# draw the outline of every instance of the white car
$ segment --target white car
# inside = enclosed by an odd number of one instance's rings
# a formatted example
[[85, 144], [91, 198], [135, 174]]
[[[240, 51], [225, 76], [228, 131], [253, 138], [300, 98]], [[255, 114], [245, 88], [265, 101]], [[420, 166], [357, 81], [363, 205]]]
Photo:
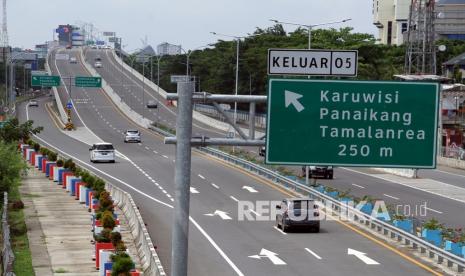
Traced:
[[141, 141], [141, 135], [139, 130], [126, 130], [125, 135], [124, 141], [125, 143], [132, 142], [136, 142], [140, 143]]
[[37, 100], [30, 100], [28, 104], [30, 106], [38, 107], [39, 105]]
[[93, 144], [92, 148], [89, 149], [90, 153], [90, 161], [94, 163], [95, 162], [107, 162], [114, 163], [115, 161], [115, 151], [113, 145], [110, 143], [95, 143], [97, 144]]
[[107, 45], [103, 46], [103, 49], [111, 49], [111, 46], [110, 45]]
[[97, 60], [94, 64], [94, 67], [97, 68], [102, 68], [102, 62], [98, 61]]
[[71, 57], [70, 56], [69, 61], [71, 64], [76, 64], [77, 62], [77, 58], [75, 57]]

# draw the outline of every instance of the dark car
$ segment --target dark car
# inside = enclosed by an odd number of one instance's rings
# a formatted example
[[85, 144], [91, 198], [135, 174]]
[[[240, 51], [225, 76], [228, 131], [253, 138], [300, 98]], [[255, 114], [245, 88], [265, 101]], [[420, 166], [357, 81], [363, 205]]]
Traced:
[[276, 226], [282, 229], [283, 232], [287, 232], [291, 228], [297, 227], [304, 228], [309, 228], [315, 232], [320, 232], [320, 215], [319, 211], [318, 206], [314, 200], [310, 198], [289, 198], [282, 200], [281, 204], [277, 205], [276, 207], [278, 211], [276, 217]]
[[[309, 166], [309, 178], [313, 178], [322, 177], [328, 179], [333, 179], [333, 166]], [[306, 166], [302, 167], [302, 176], [305, 177], [305, 171], [306, 171], [305, 167]]]
[[264, 157], [266, 153], [266, 148], [267, 147], [264, 146], [260, 147], [258, 152], [259, 154], [259, 156], [263, 156]]
[[157, 102], [153, 100], [149, 100], [147, 103], [147, 108], [157, 108]]

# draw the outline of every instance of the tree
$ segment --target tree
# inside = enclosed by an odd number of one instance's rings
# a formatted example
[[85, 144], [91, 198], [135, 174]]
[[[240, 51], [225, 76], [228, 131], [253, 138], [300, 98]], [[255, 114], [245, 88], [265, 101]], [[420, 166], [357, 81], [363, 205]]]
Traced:
[[[20, 173], [28, 168], [17, 150], [16, 145], [12, 144], [8, 144], [0, 140], [0, 194], [4, 195], [3, 192], [9, 192], [10, 187], [17, 184], [20, 180]], [[3, 199], [3, 195], [1, 198]]]
[[2, 128], [0, 128], [0, 140], [4, 141], [5, 143], [9, 143], [16, 142], [20, 140], [28, 140], [31, 134], [36, 134], [40, 133], [43, 129], [43, 127], [33, 127], [33, 121], [29, 120], [21, 124], [17, 118], [13, 118], [6, 121], [6, 122]]

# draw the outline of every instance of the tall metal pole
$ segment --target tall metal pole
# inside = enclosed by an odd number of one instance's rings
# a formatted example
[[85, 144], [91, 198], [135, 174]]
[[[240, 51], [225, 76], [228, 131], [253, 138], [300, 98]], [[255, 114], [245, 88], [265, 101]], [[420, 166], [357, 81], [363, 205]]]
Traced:
[[191, 147], [192, 125], [192, 95], [194, 91], [194, 82], [178, 82], [177, 91], [179, 97], [178, 102], [178, 115], [176, 121], [176, 135], [177, 139], [176, 150], [175, 177], [175, 198], [172, 231], [172, 243], [171, 266], [171, 272], [172, 276], [187, 276], [188, 258], [188, 243], [189, 221], [190, 187], [191, 163]]
[[[238, 84], [239, 60], [239, 47], [240, 39], [241, 38], [237, 37], [236, 58], [236, 72], [235, 89], [235, 94], [237, 97], [238, 93]], [[234, 123], [236, 123], [237, 115], [237, 102], [235, 102], [234, 119]]]
[[159, 95], [160, 81], [160, 64], [161, 56], [159, 57], [157, 57], [157, 92]]
[[[308, 49], [311, 49], [311, 41], [312, 29], [312, 25], [308, 26]], [[309, 177], [309, 165], [305, 166], [305, 181], [306, 185], [308, 185], [310, 184]], [[310, 76], [307, 77], [310, 79]]]
[[144, 116], [145, 110], [144, 103], [145, 105], [145, 54], [143, 54], [143, 61], [142, 66], [143, 64], [143, 69], [142, 87], [142, 116]]

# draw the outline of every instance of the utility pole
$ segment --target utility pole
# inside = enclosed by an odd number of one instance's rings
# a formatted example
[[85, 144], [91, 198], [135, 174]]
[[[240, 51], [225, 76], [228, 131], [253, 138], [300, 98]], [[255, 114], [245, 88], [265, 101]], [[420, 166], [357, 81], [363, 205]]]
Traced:
[[187, 82], [178, 82], [177, 87], [177, 93], [179, 97], [178, 102], [178, 115], [176, 118], [176, 135], [177, 139], [176, 148], [175, 179], [175, 194], [173, 222], [171, 269], [172, 276], [184, 276], [188, 275], [187, 266], [188, 268], [188, 249], [189, 215], [190, 193], [191, 157], [192, 116], [192, 97], [194, 90], [194, 83], [189, 81]]

